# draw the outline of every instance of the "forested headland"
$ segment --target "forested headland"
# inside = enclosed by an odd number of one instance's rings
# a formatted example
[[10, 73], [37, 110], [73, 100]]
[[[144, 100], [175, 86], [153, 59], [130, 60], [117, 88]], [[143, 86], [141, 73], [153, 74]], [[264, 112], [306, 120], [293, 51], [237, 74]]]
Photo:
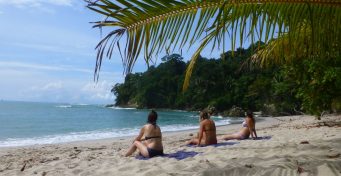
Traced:
[[173, 54], [165, 56], [161, 59], [162, 63], [157, 66], [151, 66], [145, 73], [131, 73], [126, 75], [124, 83], [119, 83], [113, 86], [112, 91], [116, 97], [115, 106], [132, 106], [140, 108], [158, 108], [192, 110], [200, 110], [206, 108], [210, 108], [217, 112], [225, 112], [225, 115], [236, 109], [259, 111], [269, 115], [284, 115], [304, 113], [319, 115], [324, 112], [336, 112], [340, 111], [341, 101], [341, 61], [340, 57], [334, 58], [298, 59], [278, 65], [272, 65], [261, 68], [254, 64], [250, 64], [248, 60], [253, 52], [257, 44], [255, 44], [246, 49], [240, 48], [233, 52], [229, 51], [221, 55], [221, 57], [208, 59], [203, 57], [199, 58], [193, 71], [189, 86], [186, 92], [182, 90], [186, 68], [189, 63], [184, 61], [181, 55], [177, 54]]

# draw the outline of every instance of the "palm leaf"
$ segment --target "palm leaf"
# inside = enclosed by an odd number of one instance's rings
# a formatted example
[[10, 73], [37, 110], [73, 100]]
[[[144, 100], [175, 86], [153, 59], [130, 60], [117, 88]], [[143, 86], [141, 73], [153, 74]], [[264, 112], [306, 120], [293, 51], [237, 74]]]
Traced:
[[[114, 30], [103, 38], [96, 48], [98, 52], [95, 73], [95, 79], [97, 79], [105, 51], [112, 51], [115, 46], [121, 51], [120, 42], [125, 44], [122, 56], [125, 73], [130, 73], [142, 50], [147, 64], [154, 63], [153, 56], [170, 49], [174, 50], [192, 46], [196, 42], [200, 43], [193, 56], [190, 65], [187, 70], [184, 88], [186, 88], [197, 57], [203, 49], [212, 43], [212, 50], [217, 47], [225, 47], [225, 42], [230, 40], [233, 51], [239, 38], [241, 46], [244, 40], [271, 42], [278, 38], [280, 42], [276, 44], [284, 45], [294, 49], [287, 49], [293, 52], [291, 58], [302, 54], [299, 49], [305, 50], [304, 54], [308, 55], [339, 54], [341, 41], [341, 2], [337, 0], [217, 0], [119, 0], [115, 2], [107, 0], [88, 1], [88, 8], [105, 16], [107, 20], [96, 22], [94, 27], [110, 27]], [[293, 44], [297, 38], [309, 38], [303, 47]], [[270, 62], [273, 60], [267, 59], [263, 62]], [[105, 56], [111, 58], [111, 54]]]

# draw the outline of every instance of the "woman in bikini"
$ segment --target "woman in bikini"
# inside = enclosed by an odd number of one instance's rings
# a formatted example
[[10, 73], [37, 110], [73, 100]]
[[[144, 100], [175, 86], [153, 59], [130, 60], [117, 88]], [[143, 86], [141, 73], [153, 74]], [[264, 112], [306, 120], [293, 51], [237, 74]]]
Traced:
[[236, 139], [241, 140], [249, 138], [250, 134], [253, 139], [256, 139], [257, 137], [255, 126], [255, 120], [251, 111], [248, 111], [243, 123], [242, 124], [242, 129], [238, 132], [233, 134], [225, 135], [219, 137], [220, 140], [229, 140]]
[[132, 145], [128, 150], [124, 156], [129, 156], [131, 155], [138, 149], [141, 155], [145, 157], [152, 157], [156, 156], [163, 155], [162, 135], [161, 132], [160, 127], [156, 124], [157, 118], [157, 113], [153, 110], [149, 113], [148, 117], [147, 124], [142, 127], [138, 136], [134, 140]]
[[186, 145], [196, 145], [200, 146], [202, 143], [202, 145], [206, 145], [217, 144], [216, 131], [216, 129], [214, 121], [209, 118], [208, 112], [204, 111], [200, 113], [199, 122], [200, 122], [200, 126], [199, 130], [198, 137], [192, 139], [186, 142]]

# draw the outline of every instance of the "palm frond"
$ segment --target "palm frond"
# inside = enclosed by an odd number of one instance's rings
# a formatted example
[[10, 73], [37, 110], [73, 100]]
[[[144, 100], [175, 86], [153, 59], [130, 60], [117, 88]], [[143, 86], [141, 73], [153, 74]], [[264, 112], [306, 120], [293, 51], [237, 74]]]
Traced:
[[[328, 39], [326, 40], [318, 40], [326, 43], [317, 43], [311, 46], [310, 44], [314, 42], [314, 38], [312, 26], [308, 24], [301, 24], [296, 33], [302, 34], [300, 35], [295, 35], [294, 38], [288, 34], [285, 34], [280, 37], [268, 42], [265, 46], [259, 49], [250, 57], [248, 61], [247, 66], [252, 67], [252, 65], [258, 65], [264, 67], [275, 64], [279, 65], [285, 63], [293, 62], [294, 60], [299, 59], [310, 57], [312, 58], [317, 57], [328, 59], [331, 58], [335, 58], [341, 54], [340, 45], [340, 38], [331, 39], [331, 36], [337, 36], [335, 33], [339, 31], [329, 28], [337, 24], [329, 24], [326, 28], [325, 34], [322, 36]], [[290, 42], [290, 40], [294, 40], [294, 42]], [[321, 37], [320, 35], [315, 37]]]
[[[201, 42], [193, 56], [190, 65], [187, 70], [184, 88], [186, 88], [197, 57], [203, 49], [212, 43], [212, 49], [219, 47], [226, 49], [226, 40], [230, 39], [232, 50], [236, 47], [237, 40], [242, 45], [245, 40], [270, 42], [277, 38], [281, 39], [284, 35], [289, 47], [300, 47], [291, 45], [298, 38], [310, 38], [304, 44], [307, 54], [333, 53], [341, 45], [341, 2], [337, 0], [218, 0], [116, 0], [116, 4], [109, 0], [100, 0], [88, 1], [88, 8], [107, 17], [104, 21], [95, 22], [95, 27], [112, 27], [113, 31], [103, 38], [97, 47], [98, 52], [95, 73], [97, 80], [103, 57], [111, 58], [111, 54], [115, 45], [119, 49], [126, 73], [130, 73], [140, 53], [144, 53], [144, 57], [147, 64], [153, 63], [153, 57], [165, 50], [181, 49], [185, 47], [190, 47], [197, 42]], [[305, 25], [311, 32], [301, 30]], [[122, 52], [120, 42], [125, 44]], [[297, 52], [292, 54], [302, 54]]]

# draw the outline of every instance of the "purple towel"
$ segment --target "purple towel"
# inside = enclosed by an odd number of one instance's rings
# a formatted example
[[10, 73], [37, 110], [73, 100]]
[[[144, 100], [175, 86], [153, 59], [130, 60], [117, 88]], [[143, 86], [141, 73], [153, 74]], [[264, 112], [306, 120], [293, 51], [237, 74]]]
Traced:
[[223, 143], [218, 143], [211, 146], [217, 147], [224, 146], [229, 146], [234, 145], [240, 143], [238, 142], [221, 142]]
[[[166, 154], [165, 154], [159, 157], [175, 158], [173, 159], [181, 160], [191, 157], [193, 157], [198, 154], [200, 153], [198, 152], [191, 151], [187, 151], [181, 150], [183, 151], [177, 151], [176, 153]], [[151, 158], [147, 158], [141, 155], [138, 155], [134, 158], [141, 160], [147, 160]]]
[[[272, 138], [271, 136], [264, 136], [260, 137], [257, 137], [255, 140], [268, 140]], [[249, 140], [253, 140], [252, 138], [248, 138]]]
[[[221, 142], [223, 143], [211, 144], [213, 145], [199, 146], [202, 147], [212, 146], [216, 147], [225, 146], [229, 146], [234, 145], [240, 143], [238, 142]], [[186, 145], [189, 147], [199, 147], [196, 145]]]
[[175, 153], [170, 154], [166, 154], [163, 156], [170, 158], [174, 158], [178, 160], [182, 160], [190, 157], [194, 157], [196, 155], [200, 153], [198, 152], [191, 151], [187, 151], [181, 150], [183, 151], [178, 151]]

